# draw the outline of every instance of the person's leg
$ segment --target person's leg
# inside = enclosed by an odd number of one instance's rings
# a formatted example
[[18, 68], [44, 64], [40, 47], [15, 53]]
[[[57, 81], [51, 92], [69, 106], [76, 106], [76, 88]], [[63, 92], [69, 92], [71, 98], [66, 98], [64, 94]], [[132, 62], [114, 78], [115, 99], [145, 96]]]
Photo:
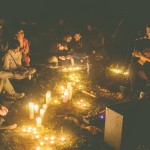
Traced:
[[15, 91], [12, 85], [9, 80], [10, 79], [5, 78], [7, 79], [3, 79], [3, 87], [5, 91], [9, 94], [15, 94]]

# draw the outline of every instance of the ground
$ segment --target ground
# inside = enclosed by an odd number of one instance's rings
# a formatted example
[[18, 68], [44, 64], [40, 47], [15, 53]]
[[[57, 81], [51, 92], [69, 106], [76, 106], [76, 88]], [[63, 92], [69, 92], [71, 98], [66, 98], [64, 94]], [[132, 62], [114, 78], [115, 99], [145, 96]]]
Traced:
[[[13, 82], [14, 85], [17, 91], [22, 91], [26, 93], [26, 97], [20, 100], [12, 101], [3, 99], [3, 104], [9, 108], [9, 113], [5, 119], [7, 124], [17, 123], [18, 127], [14, 130], [1, 130], [0, 139], [0, 149], [3, 150], [41, 150], [88, 150], [112, 150], [104, 141], [105, 113], [105, 109], [107, 106], [124, 102], [129, 101], [128, 97], [124, 95], [125, 91], [127, 87], [126, 77], [121, 77], [118, 74], [117, 81], [113, 74], [102, 79], [108, 82], [102, 85], [98, 84], [93, 84], [87, 72], [86, 68], [82, 66], [73, 68], [69, 67], [50, 67], [46, 65], [39, 65], [34, 67], [36, 67], [37, 71], [36, 75], [33, 76], [32, 80], [17, 81]], [[45, 102], [45, 95], [47, 91], [51, 91], [51, 100], [49, 105], [42, 119], [42, 127], [37, 127], [36, 123], [36, 119], [39, 115], [39, 113], [35, 113], [34, 119], [29, 119], [29, 101], [39, 105], [39, 108], [41, 108]], [[68, 82], [72, 83], [73, 90], [72, 99], [67, 101], [61, 96], [64, 95], [64, 90]], [[141, 150], [149, 149], [149, 145], [140, 145], [140, 142], [135, 148]]]

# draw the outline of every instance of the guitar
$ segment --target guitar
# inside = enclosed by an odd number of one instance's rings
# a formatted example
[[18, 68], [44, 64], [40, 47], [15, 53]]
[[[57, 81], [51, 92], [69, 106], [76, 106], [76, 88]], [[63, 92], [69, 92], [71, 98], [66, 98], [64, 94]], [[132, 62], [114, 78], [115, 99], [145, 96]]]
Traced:
[[147, 62], [150, 62], [150, 48], [145, 48], [147, 49], [144, 49], [142, 53], [137, 51], [134, 51], [132, 54], [132, 56], [137, 57], [139, 57], [138, 63], [142, 65], [143, 65]]

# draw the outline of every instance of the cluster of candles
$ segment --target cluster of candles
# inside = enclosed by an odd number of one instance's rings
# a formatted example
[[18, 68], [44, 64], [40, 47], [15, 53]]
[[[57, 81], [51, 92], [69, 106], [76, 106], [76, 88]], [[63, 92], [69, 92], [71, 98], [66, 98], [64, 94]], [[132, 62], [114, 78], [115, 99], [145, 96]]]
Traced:
[[57, 138], [55, 138], [57, 137], [53, 135], [51, 136], [43, 136], [39, 135], [39, 132], [37, 128], [33, 127], [23, 127], [22, 130], [23, 133], [30, 134], [30, 135], [33, 134], [35, 139], [40, 140], [39, 142], [39, 146], [36, 147], [36, 150], [41, 150], [41, 148], [43, 149], [44, 147], [42, 146], [46, 145], [48, 146], [49, 144], [53, 145], [59, 142], [64, 143], [66, 141], [66, 137], [64, 135], [60, 136]]
[[61, 86], [61, 92], [63, 93], [62, 97], [63, 99], [63, 103], [67, 103], [69, 99], [70, 101], [72, 99], [72, 95], [73, 91], [72, 82], [67, 82], [67, 87], [66, 88], [63, 86]]
[[82, 108], [84, 108], [88, 107], [88, 104], [84, 102], [85, 101], [81, 99], [79, 102], [78, 100], [76, 104], [78, 104], [76, 105]]
[[66, 72], [76, 71], [81, 70], [81, 67], [72, 67], [66, 68], [67, 67], [63, 68], [63, 71]]
[[40, 127], [42, 123], [42, 119], [44, 116], [45, 112], [47, 108], [47, 104], [43, 104], [42, 108], [40, 109], [39, 110], [39, 105], [35, 104], [31, 102], [29, 104], [29, 117], [30, 119], [34, 119], [36, 113], [37, 115], [39, 112], [39, 117], [36, 118], [37, 127]]
[[127, 75], [129, 74], [129, 71], [128, 70], [120, 69], [118, 66], [114, 67], [110, 66], [112, 67], [109, 67], [109, 70], [114, 73], [118, 74]]

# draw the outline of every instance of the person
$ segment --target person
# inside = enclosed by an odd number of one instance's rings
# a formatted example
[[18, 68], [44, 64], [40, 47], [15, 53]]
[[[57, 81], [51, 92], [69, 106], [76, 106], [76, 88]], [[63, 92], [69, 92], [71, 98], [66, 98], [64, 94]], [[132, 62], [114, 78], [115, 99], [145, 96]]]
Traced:
[[61, 42], [59, 42], [58, 44], [57, 42], [56, 48], [55, 46], [52, 50], [51, 48], [51, 56], [48, 61], [50, 63], [55, 63], [59, 64], [57, 63], [61, 64], [65, 61], [68, 61], [69, 60], [71, 64], [71, 66], [74, 66], [74, 60], [71, 55], [70, 55], [68, 51], [69, 51], [68, 48], [65, 43]]
[[3, 117], [7, 115], [8, 114], [8, 110], [4, 105], [3, 107], [0, 103], [0, 130], [5, 129], [15, 129], [17, 126], [17, 124], [7, 125], [9, 126], [3, 126], [3, 122], [5, 121]]
[[142, 38], [136, 39], [135, 42], [136, 42], [134, 47], [134, 51], [132, 53], [132, 60], [129, 66], [129, 76], [131, 88], [131, 95], [137, 93], [138, 90], [139, 94], [141, 92], [146, 94], [150, 89], [149, 90], [150, 82], [150, 25], [147, 25], [146, 28], [146, 33], [144, 37]]
[[17, 79], [23, 79], [27, 77], [32, 76], [36, 71], [36, 69], [34, 68], [27, 68], [22, 65], [22, 54], [20, 50], [20, 44], [18, 40], [16, 39], [12, 39], [10, 42], [10, 50], [8, 50], [8, 51], [4, 56], [2, 60], [3, 64], [3, 69], [6, 71], [12, 71], [14, 75], [14, 78]]
[[20, 45], [20, 49], [22, 53], [22, 62], [23, 66], [28, 67], [30, 66], [30, 62], [29, 51], [30, 51], [29, 47], [29, 43], [28, 39], [25, 38], [25, 35], [23, 30], [22, 29], [18, 29], [16, 35], [16, 39], [19, 41]]

